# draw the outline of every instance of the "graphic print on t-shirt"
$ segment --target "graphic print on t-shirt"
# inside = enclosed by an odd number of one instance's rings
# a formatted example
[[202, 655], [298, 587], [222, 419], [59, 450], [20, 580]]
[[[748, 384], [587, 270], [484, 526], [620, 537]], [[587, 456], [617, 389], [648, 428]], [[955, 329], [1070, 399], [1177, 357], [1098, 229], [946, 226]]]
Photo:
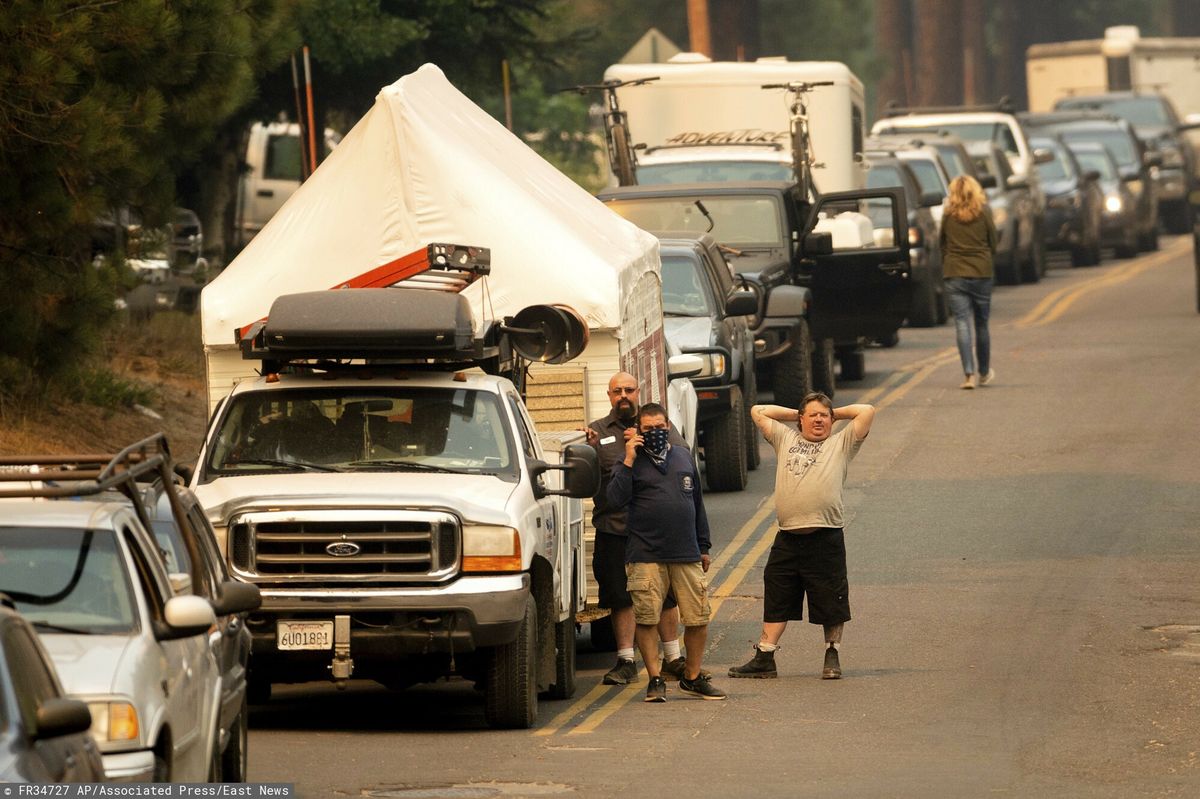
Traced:
[[828, 439], [817, 442], [809, 441], [798, 435], [795, 443], [789, 449], [786, 464], [787, 471], [798, 478], [803, 476], [817, 461], [822, 451], [823, 446]]

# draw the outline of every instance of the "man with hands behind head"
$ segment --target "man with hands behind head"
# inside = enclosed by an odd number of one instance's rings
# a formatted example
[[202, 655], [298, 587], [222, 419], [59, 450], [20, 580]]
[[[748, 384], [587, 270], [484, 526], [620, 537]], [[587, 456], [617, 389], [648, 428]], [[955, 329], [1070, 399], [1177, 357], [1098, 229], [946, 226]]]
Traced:
[[[810, 623], [823, 625], [826, 645], [822, 677], [829, 680], [842, 677], [838, 651], [845, 621], [850, 620], [845, 546], [842, 491], [850, 463], [871, 429], [876, 408], [868, 404], [853, 404], [834, 409], [829, 397], [816, 391], [803, 397], [799, 409], [770, 405], [752, 406], [751, 418], [776, 451], [777, 465], [774, 498], [779, 528], [764, 571], [764, 612], [761, 638], [750, 661], [729, 670], [730, 678], [773, 678], [777, 676], [774, 655], [789, 620], [801, 620], [806, 595]], [[849, 420], [849, 424], [833, 434], [834, 421]]]
[[670, 445], [666, 410], [650, 402], [639, 409], [637, 432], [626, 441], [625, 458], [614, 467], [607, 497], [613, 508], [626, 508], [626, 570], [636, 626], [636, 639], [649, 676], [645, 702], [664, 702], [667, 692], [657, 659], [658, 625], [667, 593], [674, 593], [685, 632], [686, 659], [684, 673], [678, 680], [681, 691], [703, 699], [722, 700], [726, 694], [713, 686], [700, 667], [711, 613], [705, 575], [710, 565], [710, 535], [702, 498], [699, 474], [687, 448]]

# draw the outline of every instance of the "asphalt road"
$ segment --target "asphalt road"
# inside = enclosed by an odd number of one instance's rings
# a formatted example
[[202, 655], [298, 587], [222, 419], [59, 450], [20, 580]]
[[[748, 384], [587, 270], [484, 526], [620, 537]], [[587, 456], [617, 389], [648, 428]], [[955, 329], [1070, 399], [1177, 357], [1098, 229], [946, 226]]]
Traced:
[[866, 380], [841, 387], [835, 402], [869, 401], [880, 407], [872, 433], [852, 466], [846, 495], [852, 611], [842, 650], [843, 680], [821, 681], [821, 629], [794, 622], [783, 639], [778, 680], [731, 680], [724, 670], [747, 659], [761, 619], [761, 571], [773, 531], [769, 505], [775, 462], [768, 450], [745, 492], [707, 497], [717, 565], [709, 579], [718, 608], [705, 661], [730, 699], [709, 703], [671, 691], [667, 704], [642, 703], [643, 683], [625, 689], [598, 684], [613, 655], [591, 652], [586, 629], [580, 638], [580, 686], [574, 700], [542, 703], [538, 729], [498, 733], [485, 727], [480, 696], [461, 680], [392, 693], [366, 682], [340, 694], [321, 684], [278, 688], [275, 700], [252, 711], [250, 778], [295, 783], [301, 796], [476, 797], [498, 796], [873, 797], [1200, 797], [1200, 379], [1200, 329], [1190, 237], [1164, 237], [1162, 252], [1077, 270], [1058, 264], [1040, 284], [997, 289], [992, 316], [995, 385], [963, 392], [951, 327], [902, 331], [899, 347], [868, 352]]

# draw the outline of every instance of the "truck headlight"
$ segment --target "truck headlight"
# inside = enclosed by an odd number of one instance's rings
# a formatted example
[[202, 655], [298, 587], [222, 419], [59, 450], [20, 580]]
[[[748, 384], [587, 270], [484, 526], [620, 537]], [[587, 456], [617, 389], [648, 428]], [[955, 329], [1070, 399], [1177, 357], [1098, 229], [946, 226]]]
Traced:
[[1105, 198], [1104, 208], [1108, 213], [1118, 213], [1122, 210], [1123, 204], [1119, 195], [1110, 195]]
[[522, 552], [519, 532], [512, 527], [485, 525], [465, 525], [462, 532], [463, 552], [462, 572], [509, 572], [522, 570]]
[[724, 376], [726, 368], [726, 359], [725, 355], [718, 353], [693, 353], [700, 356], [704, 362], [704, 366], [701, 371], [696, 377], [701, 378], [716, 376]]
[[91, 732], [98, 742], [116, 742], [137, 741], [139, 737], [139, 723], [136, 710], [131, 703], [123, 701], [111, 701], [109, 702], [89, 702], [88, 706], [93, 720]]

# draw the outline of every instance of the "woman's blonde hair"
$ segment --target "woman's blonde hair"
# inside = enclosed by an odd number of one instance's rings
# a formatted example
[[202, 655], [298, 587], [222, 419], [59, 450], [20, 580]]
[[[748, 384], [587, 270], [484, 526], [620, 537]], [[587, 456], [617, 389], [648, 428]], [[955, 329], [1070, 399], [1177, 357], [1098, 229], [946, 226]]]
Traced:
[[963, 223], [969, 223], [980, 216], [986, 203], [986, 197], [978, 181], [968, 175], [960, 175], [952, 180], [949, 187], [949, 195], [944, 208], [946, 214]]

